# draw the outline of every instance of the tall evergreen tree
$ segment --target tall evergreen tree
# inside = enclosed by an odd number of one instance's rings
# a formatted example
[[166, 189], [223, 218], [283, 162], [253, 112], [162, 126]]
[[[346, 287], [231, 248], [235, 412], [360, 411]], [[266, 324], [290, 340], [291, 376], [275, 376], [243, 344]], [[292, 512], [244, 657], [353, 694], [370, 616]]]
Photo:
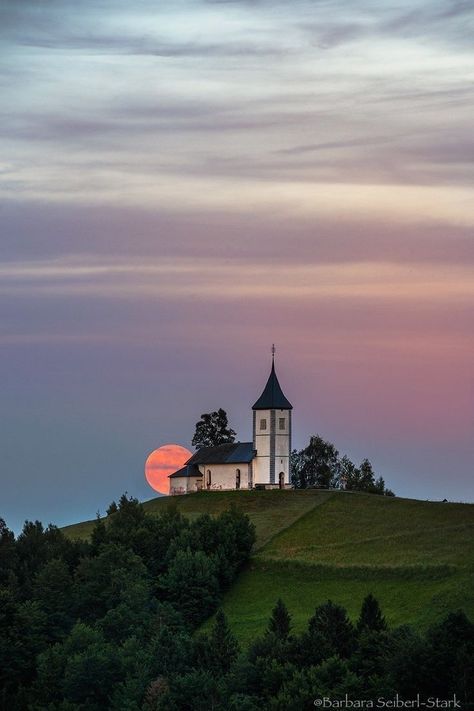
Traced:
[[0, 518], [0, 585], [6, 584], [10, 572], [14, 570], [17, 561], [17, 557], [15, 547], [15, 537], [12, 531], [9, 530], [3, 518]]
[[96, 521], [93, 530], [91, 534], [91, 543], [94, 554], [98, 552], [101, 545], [105, 544], [107, 541], [107, 531], [104, 520], [100, 516], [99, 511], [96, 516]]
[[375, 480], [373, 468], [371, 463], [366, 457], [361, 463], [359, 467], [360, 477], [359, 489], [363, 491], [373, 491], [375, 487]]
[[48, 618], [48, 636], [50, 641], [58, 641], [68, 633], [71, 625], [72, 599], [72, 577], [66, 564], [63, 560], [55, 558], [48, 562], [36, 576], [33, 589], [35, 598]]
[[359, 619], [357, 623], [357, 630], [360, 634], [363, 630], [380, 631], [387, 629], [387, 625], [384, 616], [383, 617], [378, 601], [370, 592], [363, 601]]
[[279, 598], [272, 612], [268, 627], [268, 631], [274, 634], [281, 639], [287, 639], [291, 628], [291, 617], [284, 602]]
[[239, 645], [229, 626], [227, 619], [223, 611], [219, 610], [216, 615], [215, 621], [208, 638], [209, 662], [209, 667], [219, 673], [224, 674], [228, 672], [238, 656], [240, 649]]
[[308, 630], [310, 637], [317, 641], [324, 653], [324, 659], [334, 655], [338, 655], [343, 658], [350, 656], [354, 646], [354, 628], [348, 617], [345, 609], [329, 600], [327, 602], [317, 607], [313, 616], [309, 621]]

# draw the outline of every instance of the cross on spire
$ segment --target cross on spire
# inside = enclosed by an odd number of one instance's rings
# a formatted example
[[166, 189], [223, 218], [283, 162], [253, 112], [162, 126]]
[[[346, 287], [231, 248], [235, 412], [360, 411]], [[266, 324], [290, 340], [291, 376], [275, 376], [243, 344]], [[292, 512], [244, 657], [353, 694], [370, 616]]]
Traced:
[[272, 344], [272, 363], [274, 360], [276, 350], [275, 345], [276, 344]]

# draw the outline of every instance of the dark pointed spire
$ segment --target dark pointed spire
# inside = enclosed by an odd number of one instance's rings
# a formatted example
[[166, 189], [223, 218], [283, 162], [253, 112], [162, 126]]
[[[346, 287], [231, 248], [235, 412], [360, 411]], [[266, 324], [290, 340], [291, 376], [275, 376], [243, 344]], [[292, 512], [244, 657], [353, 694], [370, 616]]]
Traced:
[[275, 351], [275, 347], [273, 344], [272, 349], [272, 363], [271, 372], [263, 392], [252, 408], [254, 410], [281, 409], [292, 409], [292, 406], [283, 393], [276, 374], [274, 361]]

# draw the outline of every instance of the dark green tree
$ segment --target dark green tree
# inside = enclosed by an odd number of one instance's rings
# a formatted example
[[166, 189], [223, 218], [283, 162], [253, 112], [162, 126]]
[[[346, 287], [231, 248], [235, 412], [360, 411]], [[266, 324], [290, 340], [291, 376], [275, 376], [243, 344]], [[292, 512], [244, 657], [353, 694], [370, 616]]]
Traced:
[[[387, 674], [387, 660], [389, 657], [392, 644], [391, 634], [386, 631], [375, 631], [364, 628], [358, 635], [357, 646], [350, 659], [349, 665], [351, 670], [360, 678], [364, 680], [365, 689], [372, 692], [381, 687], [385, 690], [393, 686]], [[395, 694], [397, 689], [393, 689]]]
[[173, 676], [169, 681], [169, 690], [159, 697], [159, 702], [156, 707], [157, 711], [168, 711], [172, 709], [178, 711], [224, 711], [223, 698], [223, 686], [221, 680], [212, 672], [204, 670], [192, 670], [187, 673]]
[[111, 518], [108, 527], [107, 533], [110, 540], [117, 543], [129, 544], [130, 538], [137, 530], [145, 524], [146, 516], [145, 511], [141, 503], [135, 497], [128, 497], [125, 492], [119, 499], [118, 509]]
[[115, 646], [104, 643], [94, 644], [83, 650], [74, 654], [68, 658], [65, 668], [63, 686], [66, 699], [74, 703], [81, 704], [91, 711], [100, 711], [108, 706], [108, 700], [114, 688], [122, 677], [119, 654]]
[[243, 693], [235, 693], [229, 697], [228, 704], [228, 711], [261, 711], [261, 704], [257, 697], [253, 697], [247, 694]]
[[223, 512], [217, 517], [219, 545], [215, 551], [219, 577], [223, 587], [227, 587], [232, 581], [238, 571], [248, 559], [256, 537], [254, 524], [250, 522], [249, 517], [234, 505], [228, 510]]
[[340, 459], [340, 487], [346, 490], [359, 491], [364, 491], [370, 493], [389, 496], [394, 496], [393, 492], [385, 487], [385, 480], [380, 475], [376, 480], [372, 465], [368, 459], [364, 459], [358, 469], [346, 455]]
[[266, 663], [273, 659], [283, 663], [288, 658], [289, 641], [266, 629], [265, 634], [260, 637], [255, 638], [248, 648], [247, 657], [251, 663], [255, 664], [259, 658], [266, 662]]
[[237, 658], [240, 650], [239, 645], [228, 624], [227, 618], [221, 609], [216, 614], [215, 621], [210, 633], [204, 640], [205, 658], [205, 668], [212, 670], [219, 675], [227, 674]]
[[0, 588], [0, 689], [4, 695], [0, 697], [3, 703], [0, 707], [7, 708], [6, 704], [11, 694], [15, 691], [21, 680], [22, 670], [17, 658], [15, 644], [17, 608], [17, 603], [12, 591], [6, 588]]
[[113, 500], [108, 507], [106, 511], [106, 512], [108, 516], [113, 514], [117, 512], [118, 508], [117, 504], [116, 504], [115, 500]]
[[255, 540], [255, 528], [247, 516], [234, 505], [230, 510], [223, 512], [218, 516], [211, 517], [207, 514], [201, 515], [187, 528], [182, 528], [181, 532], [172, 542], [168, 550], [168, 557], [171, 561], [179, 550], [201, 551], [212, 557], [216, 565], [216, 571], [221, 588], [227, 588], [234, 578], [236, 573], [247, 560]]
[[354, 629], [352, 624], [347, 616], [346, 610], [342, 607], [329, 600], [327, 602], [317, 607], [314, 615], [309, 619], [308, 630], [309, 635], [316, 647], [319, 647], [323, 655], [323, 659], [327, 659], [331, 656], [337, 655], [343, 658], [349, 657], [354, 647]]
[[124, 546], [110, 543], [101, 548], [99, 554], [92, 558], [84, 558], [78, 566], [75, 577], [74, 592], [74, 600], [76, 615], [86, 622], [92, 622], [104, 617], [108, 612], [122, 603], [129, 603], [134, 600], [133, 605], [145, 605], [149, 595], [149, 578], [147, 570], [141, 558]]
[[15, 570], [17, 562], [17, 556], [15, 546], [15, 537], [12, 531], [9, 530], [3, 518], [0, 518], [0, 585], [6, 584], [9, 578], [9, 574]]
[[287, 639], [291, 628], [291, 617], [286, 606], [282, 600], [279, 598], [272, 612], [268, 627], [268, 631], [274, 634], [281, 639]]
[[359, 633], [365, 630], [375, 631], [378, 632], [387, 629], [387, 625], [377, 600], [370, 592], [364, 599], [362, 605], [360, 615], [357, 624], [357, 630]]
[[448, 614], [440, 623], [432, 625], [427, 632], [427, 687], [428, 693], [435, 693], [441, 697], [446, 698], [455, 693], [464, 702], [471, 702], [474, 698], [474, 625], [462, 610]]
[[359, 467], [360, 476], [359, 481], [359, 490], [364, 491], [374, 491], [375, 487], [375, 481], [373, 468], [371, 463], [366, 457], [361, 463]]
[[38, 655], [36, 667], [36, 678], [32, 687], [32, 697], [40, 709], [49, 703], [53, 703], [60, 702], [63, 697], [63, 681], [64, 673], [67, 657], [62, 644], [58, 643], [50, 646], [44, 651]]
[[71, 571], [76, 567], [80, 559], [88, 553], [90, 546], [89, 542], [72, 541], [66, 538], [63, 532], [55, 526], [50, 525], [45, 529], [40, 521], [31, 522], [27, 521], [16, 542], [16, 551], [18, 562], [16, 569], [23, 599], [32, 597], [32, 588], [36, 574], [44, 565], [47, 561], [55, 558], [64, 560]]
[[[152, 579], [165, 572], [169, 562], [178, 549], [184, 548], [175, 546], [175, 541], [180, 538], [181, 534], [189, 528], [189, 520], [183, 516], [172, 501], [160, 516], [145, 516], [144, 520], [131, 530], [128, 537], [128, 544], [136, 554], [140, 556], [147, 567]], [[113, 517], [120, 517], [120, 513]], [[115, 531], [111, 534], [115, 537]]]
[[59, 641], [69, 632], [72, 622], [72, 577], [66, 564], [63, 560], [55, 558], [48, 562], [36, 575], [34, 585], [34, 596], [47, 616], [48, 622], [48, 636], [50, 641]]
[[168, 627], [164, 627], [150, 639], [149, 647], [152, 657], [151, 669], [152, 679], [161, 676], [168, 677], [173, 674], [181, 674], [186, 672], [192, 665], [194, 650], [193, 641], [189, 634], [189, 630], [176, 630]]
[[333, 444], [326, 441], [318, 435], [314, 435], [310, 439], [308, 446], [299, 452], [292, 453], [292, 472], [293, 482], [296, 488], [316, 487], [327, 488], [331, 486], [337, 486], [339, 481], [339, 453]]
[[291, 481], [293, 485], [296, 489], [306, 488], [307, 483], [304, 475], [303, 474], [303, 463], [304, 465], [303, 456], [303, 450], [297, 450], [295, 449], [291, 451], [290, 458], [290, 465]]
[[362, 689], [362, 684], [360, 679], [350, 670], [348, 661], [340, 659], [337, 655], [326, 660], [321, 665], [309, 671], [309, 677], [317, 690], [319, 695], [324, 696], [329, 696], [333, 699], [343, 699], [346, 694], [354, 698], [358, 698]]
[[386, 662], [385, 673], [391, 681], [393, 687], [399, 694], [404, 695], [408, 698], [415, 698], [417, 693], [423, 693], [427, 686], [426, 680], [429, 666], [427, 658], [427, 648], [426, 639], [406, 624], [390, 632], [390, 639], [388, 651], [386, 655]]
[[215, 562], [208, 556], [201, 551], [195, 552], [189, 550], [178, 552], [170, 564], [167, 572], [160, 578], [160, 586], [167, 599], [180, 611], [188, 622], [194, 626], [210, 615], [218, 604], [220, 594]]
[[221, 407], [219, 410], [209, 413], [203, 413], [200, 420], [196, 424], [195, 432], [192, 441], [192, 445], [198, 449], [205, 447], [215, 446], [227, 443], [232, 443], [235, 441], [236, 433], [233, 429], [229, 427], [227, 413]]
[[360, 473], [354, 464], [346, 454], [340, 459], [339, 466], [339, 481], [341, 489], [349, 490], [353, 490], [357, 488], [357, 484], [359, 479]]
[[101, 518], [99, 513], [97, 513], [95, 525], [93, 530], [91, 534], [91, 542], [92, 548], [94, 553], [97, 553], [102, 545], [106, 543], [108, 539], [106, 526], [104, 520]]
[[4, 695], [3, 700], [0, 692], [0, 698], [6, 710], [18, 706], [13, 700], [18, 689], [31, 683], [36, 673], [36, 658], [47, 646], [48, 641], [47, 628], [47, 616], [36, 601], [28, 600], [24, 602], [16, 603], [10, 590], [0, 589], [0, 689]]

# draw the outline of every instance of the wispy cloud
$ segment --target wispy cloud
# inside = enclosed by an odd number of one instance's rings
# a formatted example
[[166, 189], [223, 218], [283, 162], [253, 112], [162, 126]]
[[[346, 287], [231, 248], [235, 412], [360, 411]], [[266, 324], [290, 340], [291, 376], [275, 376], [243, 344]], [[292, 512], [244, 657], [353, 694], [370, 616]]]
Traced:
[[[380, 262], [359, 262], [319, 265], [286, 264], [274, 265], [270, 271], [266, 265], [235, 260], [231, 263], [222, 259], [162, 259], [154, 261], [97, 258], [91, 259], [69, 257], [62, 259], [24, 263], [9, 263], [0, 268], [0, 293], [8, 295], [27, 292], [34, 296], [49, 295], [94, 298], [163, 298], [184, 299], [199, 295], [200, 299], [238, 300], [243, 299], [265, 300], [272, 298], [280, 301], [331, 300], [393, 301], [398, 303], [407, 301], [447, 302], [474, 301], [474, 266], [451, 267], [448, 274], [446, 267], [418, 265], [409, 267]], [[274, 287], [275, 282], [281, 284], [276, 295]]]

